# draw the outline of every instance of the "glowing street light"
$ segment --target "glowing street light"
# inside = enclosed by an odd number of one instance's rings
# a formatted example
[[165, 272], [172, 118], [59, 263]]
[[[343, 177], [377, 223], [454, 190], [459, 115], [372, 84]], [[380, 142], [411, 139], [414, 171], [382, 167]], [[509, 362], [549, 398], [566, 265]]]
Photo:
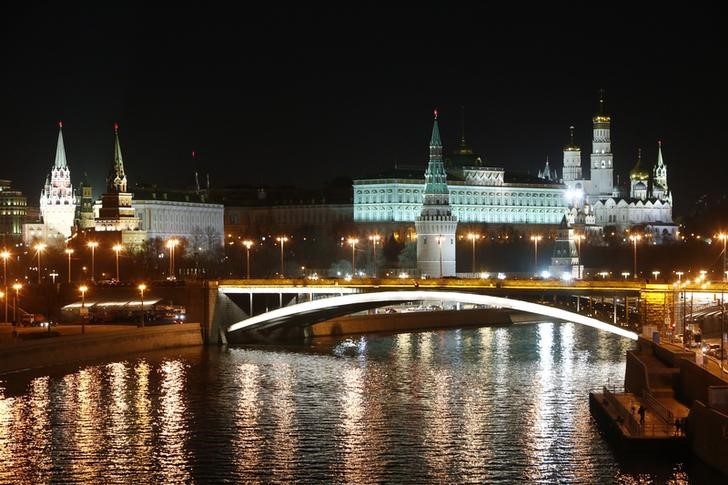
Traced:
[[81, 333], [85, 335], [85, 321], [86, 317], [85, 298], [85, 294], [88, 289], [87, 285], [81, 285], [79, 289], [82, 298], [80, 314], [82, 322]]
[[680, 283], [681, 282], [681, 278], [684, 273], [685, 272], [680, 271], [676, 271], [675, 273], [678, 277], [678, 283]]
[[629, 238], [633, 243], [633, 268], [634, 278], [637, 278], [637, 242], [641, 240], [642, 236], [638, 234], [634, 234], [636, 235], [630, 235]]
[[95, 282], [95, 249], [98, 247], [99, 243], [95, 241], [91, 241], [87, 243], [87, 245], [91, 250], [92, 260], [92, 276], [91, 280]]
[[169, 279], [176, 279], [175, 273], [174, 262], [174, 254], [176, 246], [179, 244], [179, 240], [174, 238], [167, 241], [166, 245], [170, 252], [170, 258]]
[[727, 273], [728, 269], [726, 265], [726, 244], [728, 241], [728, 234], [721, 233], [717, 237], [723, 241], [723, 269], [724, 281], [726, 281]]
[[7, 293], [8, 295], [7, 276], [7, 261], [11, 254], [7, 250], [3, 250], [0, 254], [0, 258], [4, 259], [3, 260], [3, 280], [4, 294], [6, 295], [5, 306], [5, 315], [4, 322], [8, 321], [8, 301]]
[[537, 261], [538, 243], [538, 242], [543, 239], [541, 235], [533, 235], [529, 238], [534, 242], [534, 271], [537, 269], [538, 265]]
[[138, 285], [138, 289], [140, 292], [141, 314], [141, 325], [143, 329], [144, 327], [145, 320], [144, 315], [144, 291], [146, 290], [147, 286], [146, 284], [142, 283]]
[[253, 245], [254, 244], [252, 240], [245, 240], [241, 243], [245, 246], [246, 250], [247, 270], [247, 279], [250, 279], [250, 249]]
[[119, 260], [119, 252], [123, 250], [123, 246], [121, 244], [117, 244], [112, 247], [113, 251], [114, 249], [116, 260], [116, 281], [120, 281]]
[[439, 278], [443, 278], [443, 270], [442, 249], [442, 243], [444, 239], [445, 238], [441, 235], [440, 235], [436, 237], [436, 241], [438, 245], [439, 253]]
[[281, 278], [285, 277], [284, 276], [284, 261], [283, 257], [284, 253], [284, 243], [288, 241], [288, 237], [284, 236], [280, 236], [276, 238], [276, 241], [278, 241], [280, 245], [280, 267], [281, 265], [280, 272]]
[[373, 248], [373, 275], [376, 279], [377, 274], [376, 261], [376, 246], [379, 241], [380, 241], [381, 237], [379, 234], [377, 234], [369, 236], [369, 240], [372, 241], [373, 245], [372, 250]]
[[625, 280], [629, 277], [630, 273], [628, 272], [623, 272], [621, 273], [622, 275], [625, 279]]
[[603, 272], [599, 272], [598, 274], [603, 277], [604, 281], [606, 278], [609, 274], [609, 272], [605, 271], [601, 271]]
[[476, 270], [475, 244], [477, 240], [481, 237], [479, 234], [472, 233], [468, 233], [467, 238], [471, 240], [472, 244], [472, 273], [475, 274]]
[[18, 283], [13, 284], [13, 288], [15, 291], [14, 307], [13, 315], [13, 319], [14, 325], [17, 325], [17, 308], [19, 296], [19, 292], [22, 287], [22, 284]]
[[71, 256], [74, 252], [74, 249], [70, 248], [67, 248], [63, 251], [67, 254], [68, 260], [68, 280], [67, 278], [68, 283], [71, 283]]
[[653, 277], [653, 278], [656, 282], [658, 276], [660, 273], [660, 271], [656, 270], [654, 271], [652, 271]]
[[358, 238], [351, 238], [351, 237], [347, 239], [347, 242], [351, 245], [352, 249], [352, 279], [355, 275], [355, 249], [356, 245], [359, 241]]
[[44, 243], [39, 243], [34, 246], [34, 248], [37, 252], [38, 258], [38, 284], [42, 283], [41, 282], [41, 254], [47, 247], [48, 246]]

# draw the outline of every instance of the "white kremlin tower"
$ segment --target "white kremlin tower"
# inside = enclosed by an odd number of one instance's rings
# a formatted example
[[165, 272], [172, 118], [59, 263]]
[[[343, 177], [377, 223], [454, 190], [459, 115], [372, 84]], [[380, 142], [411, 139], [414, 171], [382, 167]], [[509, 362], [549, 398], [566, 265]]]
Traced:
[[449, 194], [442, 154], [442, 147], [437, 119], [437, 111], [435, 110], [433, 127], [429, 150], [429, 161], [425, 176], [425, 185], [420, 216], [415, 218], [415, 224], [417, 235], [417, 266], [421, 273], [433, 277], [456, 276], [456, 261], [455, 242], [457, 222], [457, 218], [453, 216], [449, 200]]
[[46, 233], [49, 241], [56, 239], [67, 238], [71, 236], [76, 207], [76, 199], [71, 181], [70, 172], [67, 161], [62, 133], [62, 122], [59, 122], [59, 131], [54, 165], [41, 193], [40, 200], [40, 209], [43, 222], [46, 227]]

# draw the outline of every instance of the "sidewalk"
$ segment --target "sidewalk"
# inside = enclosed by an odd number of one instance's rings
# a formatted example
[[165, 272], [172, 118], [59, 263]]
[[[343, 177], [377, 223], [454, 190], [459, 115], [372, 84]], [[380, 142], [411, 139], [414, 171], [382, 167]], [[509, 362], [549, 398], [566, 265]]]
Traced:
[[[34, 334], [48, 334], [48, 328], [42, 327], [16, 327], [19, 337], [13, 337], [12, 332], [14, 327], [8, 324], [0, 323], [0, 349], [14, 346], [20, 343], [34, 341], [38, 340], [31, 338], [22, 338]], [[85, 326], [85, 333], [89, 335], [94, 335], [118, 332], [123, 332], [136, 327], [135, 325], [115, 325], [89, 324]], [[60, 336], [64, 336], [81, 335], [82, 326], [79, 324], [64, 324], [51, 327], [52, 336], [47, 338], [56, 338]]]

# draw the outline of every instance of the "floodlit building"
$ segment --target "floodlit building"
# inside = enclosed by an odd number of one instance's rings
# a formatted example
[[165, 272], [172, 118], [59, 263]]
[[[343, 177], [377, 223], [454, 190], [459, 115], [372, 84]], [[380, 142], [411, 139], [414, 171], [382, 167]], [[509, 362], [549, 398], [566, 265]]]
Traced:
[[613, 226], [620, 231], [630, 230], [635, 227], [639, 227], [641, 231], [652, 236], [655, 242], [664, 242], [676, 239], [677, 226], [672, 219], [673, 200], [667, 181], [667, 167], [663, 160], [662, 143], [658, 141], [658, 156], [651, 175], [649, 170], [642, 165], [641, 149], [639, 150], [636, 164], [629, 174], [629, 188], [622, 189], [614, 184], [613, 157], [611, 150], [611, 118], [605, 110], [604, 91], [600, 95], [598, 111], [593, 118], [593, 135], [591, 160], [591, 175], [589, 179], [583, 177], [581, 163], [581, 148], [574, 142], [574, 126], [570, 127], [570, 141], [563, 149], [563, 182], [567, 187], [566, 198], [570, 209], [574, 208], [578, 211], [570, 215], [571, 223], [577, 218], [593, 216], [595, 225], [600, 227]]

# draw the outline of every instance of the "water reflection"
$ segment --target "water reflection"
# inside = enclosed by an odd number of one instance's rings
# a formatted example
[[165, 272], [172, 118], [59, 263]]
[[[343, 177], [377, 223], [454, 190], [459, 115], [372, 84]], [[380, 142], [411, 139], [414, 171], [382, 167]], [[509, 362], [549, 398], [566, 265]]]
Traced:
[[[589, 417], [586, 389], [609, 379], [621, 386], [626, 351], [633, 343], [573, 324], [545, 323], [508, 328], [470, 328], [459, 330], [345, 337], [316, 345], [315, 351], [287, 348], [212, 350], [181, 355], [173, 352], [150, 353], [97, 365], [74, 368], [45, 377], [0, 376], [0, 483], [74, 482], [79, 483], [335, 482], [348, 483], [456, 482], [635, 483], [690, 480], [694, 473], [683, 464], [666, 461], [644, 470], [645, 463], [628, 466], [616, 461]], [[8, 379], [22, 391], [11, 397], [6, 391]]]
[[155, 461], [159, 469], [158, 481], [165, 483], [182, 483], [190, 480], [188, 458], [186, 449], [189, 418], [186, 414], [186, 401], [187, 397], [184, 393], [186, 372], [185, 364], [179, 360], [164, 362], [159, 370], [161, 376], [158, 420], [159, 428], [159, 444]]

